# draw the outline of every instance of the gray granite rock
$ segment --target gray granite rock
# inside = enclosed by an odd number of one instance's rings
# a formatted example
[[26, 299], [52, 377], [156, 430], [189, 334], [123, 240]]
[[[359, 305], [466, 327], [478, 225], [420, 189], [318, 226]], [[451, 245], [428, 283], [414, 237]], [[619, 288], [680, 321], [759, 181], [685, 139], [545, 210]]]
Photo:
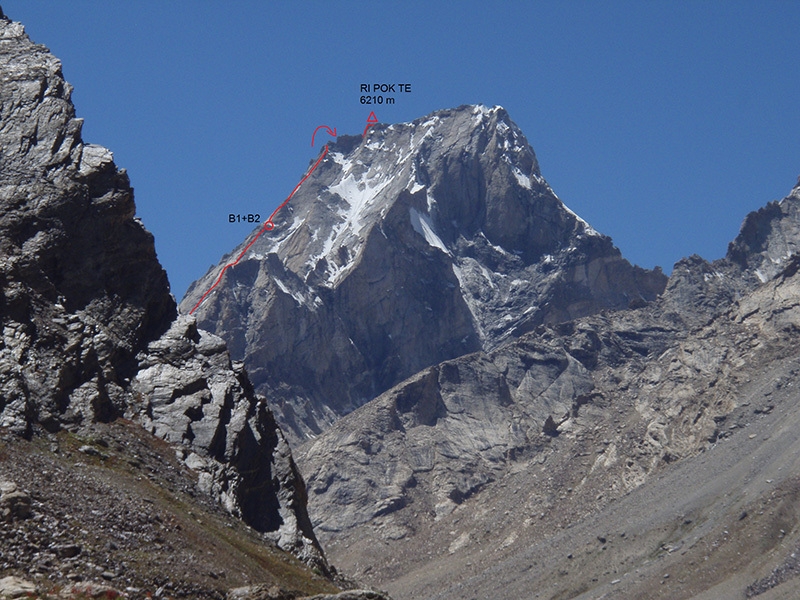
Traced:
[[199, 473], [199, 488], [218, 499], [230, 511], [258, 530], [267, 533], [273, 532], [279, 546], [294, 553], [310, 564], [327, 571], [327, 566], [305, 510], [306, 500], [305, 485], [294, 463], [291, 452], [264, 399], [256, 396], [242, 365], [232, 363], [224, 341], [210, 333], [197, 329], [194, 317], [181, 316], [163, 336], [151, 343], [139, 357], [139, 371], [131, 383], [132, 399], [125, 415], [140, 422], [155, 435], [179, 446], [187, 464]]
[[37, 587], [34, 583], [15, 576], [7, 576], [0, 579], [0, 598], [5, 599], [9, 599], [24, 598], [34, 596], [37, 591]]
[[[200, 487], [253, 527], [273, 537], [279, 545], [324, 571], [328, 569], [305, 510], [305, 488], [284, 438], [262, 398], [257, 398], [241, 364], [232, 364], [222, 339], [197, 329], [193, 319], [178, 318], [166, 275], [156, 257], [152, 236], [135, 217], [134, 193], [125, 171], [117, 168], [110, 150], [84, 142], [71, 99], [72, 88], [63, 78], [60, 62], [43, 46], [32, 43], [19, 23], [13, 23], [0, 13], [0, 216], [0, 426], [30, 438], [40, 427], [52, 432], [64, 427], [77, 431], [93, 423], [125, 416], [137, 420], [155, 435], [175, 445], [199, 475]], [[0, 500], [7, 518], [25, 516], [24, 492], [9, 491]], [[91, 445], [80, 451], [100, 456]]]
[[[339, 418], [413, 374], [434, 364], [479, 350], [490, 350], [540, 325], [654, 300], [667, 282], [664, 274], [631, 266], [607, 237], [598, 233], [560, 202], [540, 173], [536, 157], [524, 136], [502, 107], [464, 106], [437, 112], [410, 123], [374, 126], [365, 138], [344, 135], [331, 145], [329, 153], [276, 218], [274, 230], [263, 232], [235, 267], [227, 268], [220, 283], [196, 310], [199, 325], [227, 339], [234, 358], [244, 360], [257, 390], [266, 394], [290, 440], [298, 443], [318, 434]], [[191, 312], [222, 271], [251, 241], [256, 232], [191, 287], [181, 303], [182, 312]]]
[[[579, 521], [600, 527], [608, 504], [640, 488], [649, 490], [665, 473], [714, 449], [743, 453], [745, 471], [751, 470], [749, 446], [770, 438], [771, 431], [743, 432], [777, 409], [789, 414], [795, 407], [800, 321], [800, 259], [796, 253], [781, 259], [772, 277], [762, 283], [762, 256], [775, 256], [770, 240], [742, 264], [729, 257], [711, 263], [694, 256], [678, 262], [661, 298], [634, 310], [611, 311], [560, 324], [546, 325], [490, 352], [478, 352], [441, 363], [412, 376], [339, 421], [321, 435], [298, 448], [295, 456], [309, 483], [310, 513], [319, 534], [341, 567], [362, 570], [373, 584], [413, 597], [439, 593], [439, 583], [451, 586], [441, 597], [488, 596], [502, 560], [514, 565], [505, 570], [505, 580], [559, 587], [546, 576], [511, 559], [531, 544]], [[788, 232], [800, 227], [797, 188], [781, 202], [766, 230]], [[690, 488], [675, 487], [675, 494], [699, 498], [704, 483], [695, 480]], [[720, 488], [702, 499], [702, 507], [722, 501], [728, 488]], [[651, 500], [669, 511], [675, 497]], [[561, 575], [571, 569], [564, 562], [546, 573]], [[442, 569], [451, 554], [459, 574]], [[424, 552], [436, 557], [437, 568], [429, 568]], [[756, 550], [748, 559], [759, 565], [763, 556]], [[495, 561], [486, 554], [502, 555], [508, 547], [508, 557]], [[500, 596], [517, 597], [508, 584]], [[463, 581], [482, 582], [480, 593]], [[467, 549], [471, 556], [462, 563], [456, 556]], [[749, 215], [743, 227], [764, 215]], [[702, 566], [689, 569], [697, 576], [704, 572]], [[473, 565], [483, 563], [478, 576]]]
[[124, 170], [118, 170], [108, 149], [85, 144], [81, 137], [82, 120], [75, 117], [70, 85], [63, 79], [60, 62], [44, 47], [31, 43], [20, 24], [0, 19], [0, 105], [0, 244], [0, 314], [2, 318], [2, 340], [0, 344], [0, 424], [29, 436], [34, 421], [51, 429], [88, 420], [112, 418], [124, 411], [123, 389], [136, 370], [135, 355], [152, 339], [165, 331], [176, 313], [165, 273], [156, 259], [152, 236], [134, 216], [133, 192]]
[[19, 488], [15, 482], [2, 480], [0, 483], [0, 519], [7, 521], [15, 519], [25, 519], [31, 516], [32, 499], [29, 493]]
[[388, 595], [370, 590], [349, 590], [336, 594], [322, 594], [311, 596], [298, 596], [294, 593], [282, 589], [277, 586], [269, 586], [262, 584], [231, 589], [227, 595], [227, 600], [390, 600]]

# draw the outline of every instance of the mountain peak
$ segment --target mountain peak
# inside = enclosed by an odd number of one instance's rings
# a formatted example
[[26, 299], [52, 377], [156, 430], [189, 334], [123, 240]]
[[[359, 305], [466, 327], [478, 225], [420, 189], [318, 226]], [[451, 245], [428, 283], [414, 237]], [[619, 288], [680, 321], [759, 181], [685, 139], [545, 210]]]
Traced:
[[[319, 194], [301, 196], [292, 202], [290, 210], [278, 217], [280, 233], [258, 241], [250, 250], [252, 257], [262, 256], [288, 245], [294, 258], [303, 255], [304, 264], [290, 259], [290, 267], [305, 277], [312, 271], [325, 276], [326, 283], [334, 284], [354, 262], [341, 256], [358, 256], [367, 231], [382, 219], [403, 190], [418, 199], [409, 208], [415, 231], [422, 231], [429, 244], [444, 251], [460, 237], [473, 237], [480, 228], [489, 241], [509, 253], [526, 256], [529, 261], [556, 250], [570, 234], [597, 236], [597, 232], [560, 202], [541, 175], [535, 154], [526, 138], [502, 107], [466, 106], [438, 111], [409, 123], [374, 126], [360, 142], [354, 135], [337, 138], [319, 169]], [[560, 223], [532, 224], [531, 210], [537, 205]], [[463, 184], [455, 178], [469, 177], [474, 185], [469, 195], [452, 194]], [[295, 234], [306, 223], [315, 233], [310, 237]], [[528, 194], [537, 197], [535, 203], [520, 200]]]
[[343, 135], [332, 144], [267, 232], [258, 230], [191, 287], [180, 305], [190, 311], [218, 279], [220, 283], [196, 308], [198, 323], [226, 339], [235, 358], [244, 360], [256, 387], [274, 401], [286, 432], [301, 439], [314, 434], [399, 381], [432, 364], [478, 350], [493, 348], [539, 325], [654, 299], [667, 282], [663, 274], [631, 267], [609, 240], [564, 206], [541, 175], [533, 148], [502, 107], [466, 106], [438, 111], [408, 123], [374, 125], [363, 138]]

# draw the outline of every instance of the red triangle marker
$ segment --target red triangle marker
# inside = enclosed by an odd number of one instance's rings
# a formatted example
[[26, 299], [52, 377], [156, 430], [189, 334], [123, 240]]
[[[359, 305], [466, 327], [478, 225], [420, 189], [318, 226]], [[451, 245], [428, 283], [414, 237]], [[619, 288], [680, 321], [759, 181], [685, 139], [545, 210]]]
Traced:
[[371, 111], [369, 117], [368, 115], [367, 123], [365, 127], [363, 134], [362, 132], [362, 137], [366, 136], [368, 130], [370, 126], [377, 124], [379, 122], [378, 119], [375, 114], [374, 111]]

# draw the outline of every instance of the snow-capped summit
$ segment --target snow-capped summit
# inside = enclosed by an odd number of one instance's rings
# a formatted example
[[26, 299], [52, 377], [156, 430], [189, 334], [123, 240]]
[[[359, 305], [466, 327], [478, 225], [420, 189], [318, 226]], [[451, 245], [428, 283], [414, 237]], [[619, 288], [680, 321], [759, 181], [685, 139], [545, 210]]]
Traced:
[[[652, 299], [664, 288], [665, 276], [629, 265], [610, 241], [565, 207], [542, 177], [533, 149], [503, 108], [477, 105], [439, 111], [409, 123], [375, 125], [363, 136], [341, 136], [330, 145], [323, 160], [274, 220], [275, 228], [260, 235], [235, 267], [227, 269], [220, 283], [195, 312], [201, 325], [227, 339], [235, 357], [244, 360], [255, 385], [271, 399], [287, 433], [306, 438], [404, 378], [441, 360], [496, 346], [544, 322], [554, 322]], [[219, 277], [219, 273], [250, 243], [258, 230], [191, 287], [180, 306], [187, 313]]]

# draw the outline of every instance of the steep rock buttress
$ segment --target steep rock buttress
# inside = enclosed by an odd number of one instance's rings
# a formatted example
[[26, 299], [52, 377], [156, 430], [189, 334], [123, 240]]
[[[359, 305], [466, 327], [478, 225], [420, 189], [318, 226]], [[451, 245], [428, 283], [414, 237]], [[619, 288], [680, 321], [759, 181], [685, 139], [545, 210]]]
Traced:
[[0, 325], [0, 426], [29, 437], [38, 430], [78, 429], [90, 423], [127, 416], [138, 420], [153, 433], [175, 444], [189, 465], [200, 472], [200, 485], [256, 529], [273, 535], [280, 545], [323, 569], [326, 564], [306, 514], [304, 485], [286, 443], [269, 410], [255, 394], [241, 365], [232, 364], [223, 340], [197, 329], [192, 318], [178, 318], [166, 274], [157, 259], [152, 236], [135, 217], [134, 195], [125, 171], [117, 168], [110, 150], [82, 142], [82, 120], [75, 117], [70, 85], [63, 79], [60, 62], [45, 47], [31, 43], [21, 24], [10, 21], [0, 12]]

